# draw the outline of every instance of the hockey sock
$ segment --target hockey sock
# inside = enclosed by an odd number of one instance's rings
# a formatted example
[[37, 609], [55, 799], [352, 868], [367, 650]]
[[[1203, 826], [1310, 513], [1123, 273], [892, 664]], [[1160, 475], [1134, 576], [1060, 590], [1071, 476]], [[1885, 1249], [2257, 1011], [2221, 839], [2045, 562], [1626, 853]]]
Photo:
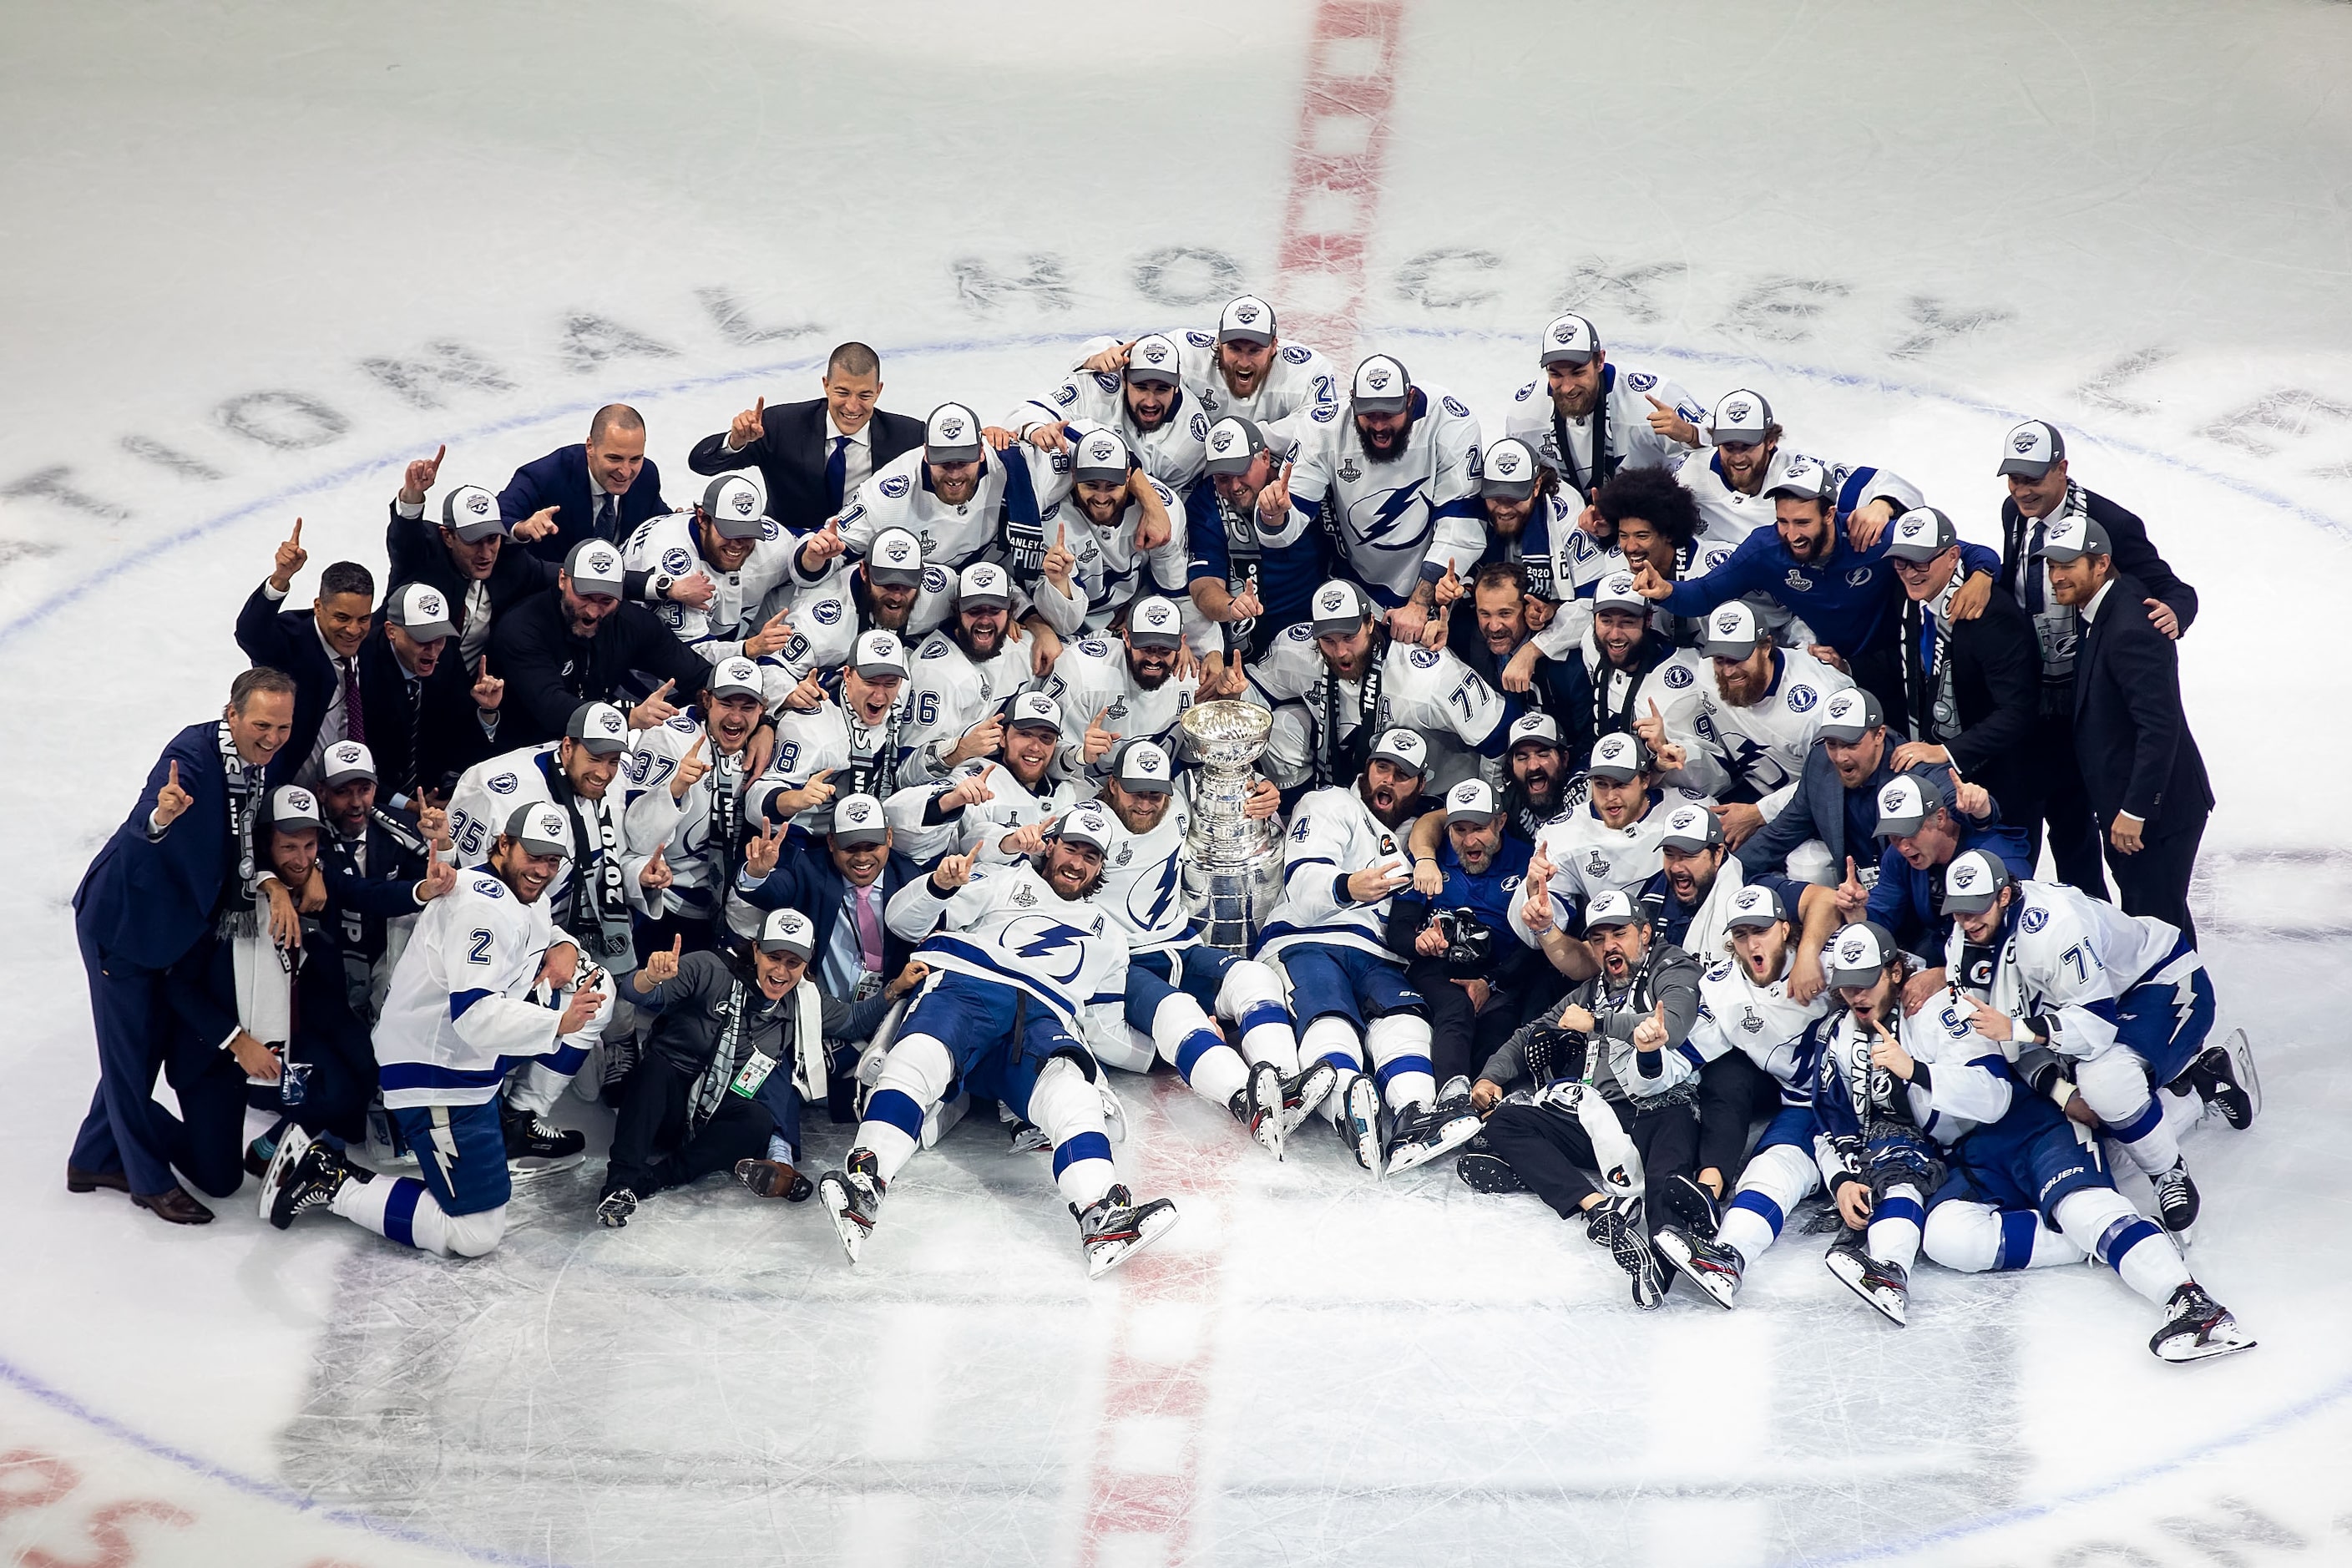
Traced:
[[1117, 1180], [1098, 1093], [1081, 1068], [1065, 1057], [1051, 1060], [1039, 1074], [1028, 1101], [1027, 1117], [1053, 1142], [1055, 1179], [1065, 1198], [1082, 1211], [1104, 1195]]
[[1931, 1260], [1959, 1272], [1982, 1272], [2081, 1263], [2089, 1254], [2063, 1233], [2045, 1226], [2033, 1209], [2000, 1209], [1991, 1205], [1948, 1199], [1930, 1211], [1923, 1229], [1923, 1247]]
[[2128, 1200], [2110, 1187], [2080, 1190], [2060, 1200], [2053, 1212], [2070, 1241], [2111, 1267], [2128, 1287], [2149, 1301], [2161, 1305], [2191, 1277], [2174, 1242], [2156, 1224], [2140, 1215]]
[[1218, 1016], [1233, 1020], [1239, 1030], [1241, 1053], [1250, 1064], [1271, 1063], [1287, 1078], [1302, 1067], [1295, 1022], [1284, 1001], [1280, 984], [1267, 965], [1253, 960], [1238, 960], [1228, 967], [1215, 1001]]
[[1152, 1016], [1152, 1039], [1160, 1055], [1176, 1068], [1189, 1086], [1211, 1104], [1225, 1107], [1247, 1081], [1248, 1066], [1228, 1044], [1196, 1000], [1180, 991], [1167, 995]]
[[1338, 1082], [1320, 1108], [1325, 1119], [1336, 1124], [1344, 1106], [1348, 1085], [1361, 1070], [1362, 1061], [1355, 1026], [1341, 1016], [1328, 1015], [1312, 1020], [1306, 1027], [1300, 1045], [1301, 1064], [1319, 1060], [1331, 1062], [1339, 1071]]
[[1385, 1104], [1393, 1111], [1433, 1105], [1436, 1098], [1436, 1084], [1430, 1055], [1431, 1029], [1426, 1020], [1409, 1014], [1390, 1014], [1374, 1020], [1366, 1030], [1366, 1044]]
[[893, 1179], [919, 1147], [926, 1110], [940, 1098], [953, 1075], [953, 1061], [945, 1045], [931, 1035], [902, 1036], [891, 1047], [858, 1128], [855, 1146], [874, 1152], [882, 1181]]
[[413, 1177], [380, 1178], [371, 1182], [346, 1181], [330, 1202], [331, 1211], [376, 1234], [401, 1244], [446, 1257], [450, 1255], [448, 1218], [425, 1183]]
[[2137, 1057], [2119, 1047], [2076, 1068], [2075, 1086], [2091, 1110], [2098, 1116], [2106, 1132], [2122, 1143], [2143, 1172], [2152, 1174], [2170, 1169], [2180, 1159], [2178, 1141], [2166, 1122], [2165, 1109], [2149, 1091], [2146, 1071]]
[[1758, 1151], [1743, 1173], [1736, 1194], [1724, 1215], [1717, 1240], [1738, 1250], [1745, 1262], [1752, 1262], [1775, 1241], [1784, 1226], [1788, 1213], [1819, 1187], [1818, 1171], [1811, 1157], [1794, 1145], [1778, 1144]]
[[1865, 1247], [1872, 1258], [1898, 1265], [1907, 1272], [1915, 1266], [1921, 1245], [1925, 1210], [1916, 1186], [1907, 1184], [1893, 1185], [1877, 1200], [1865, 1236]]

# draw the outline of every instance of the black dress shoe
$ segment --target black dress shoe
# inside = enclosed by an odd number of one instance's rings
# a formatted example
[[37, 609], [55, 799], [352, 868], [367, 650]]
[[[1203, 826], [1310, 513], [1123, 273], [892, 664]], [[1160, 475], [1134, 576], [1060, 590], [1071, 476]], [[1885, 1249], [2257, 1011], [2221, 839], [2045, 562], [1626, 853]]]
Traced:
[[215, 1217], [214, 1212], [177, 1185], [163, 1193], [152, 1194], [132, 1194], [132, 1201], [139, 1206], [150, 1210], [167, 1222], [178, 1225], [200, 1225], [211, 1223]]
[[88, 1193], [102, 1188], [129, 1193], [127, 1173], [121, 1172], [102, 1172], [83, 1170], [68, 1164], [66, 1176], [67, 1190], [70, 1193]]

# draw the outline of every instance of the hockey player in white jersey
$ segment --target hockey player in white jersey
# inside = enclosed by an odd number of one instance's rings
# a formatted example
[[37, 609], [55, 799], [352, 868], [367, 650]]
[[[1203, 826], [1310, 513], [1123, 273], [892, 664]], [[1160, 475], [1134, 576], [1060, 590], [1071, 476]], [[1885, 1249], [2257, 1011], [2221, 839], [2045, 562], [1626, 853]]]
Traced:
[[1061, 705], [1065, 726], [1064, 770], [1073, 775], [1101, 777], [1113, 748], [1123, 739], [1148, 737], [1173, 755], [1182, 714], [1197, 700], [1213, 700], [1221, 691], [1202, 692], [1198, 675], [1178, 673], [1183, 642], [1182, 614], [1172, 600], [1153, 596], [1137, 602], [1120, 636], [1087, 637], [1066, 647], [1045, 689]]
[[1025, 643], [1010, 640], [1013, 591], [1004, 569], [992, 563], [974, 563], [961, 573], [958, 607], [953, 620], [926, 637], [913, 655], [909, 685], [912, 718], [904, 738], [908, 780], [943, 779], [967, 760], [995, 756], [1003, 744], [1002, 706], [1011, 698], [1031, 688], [1035, 679]]
[[821, 812], [835, 794], [866, 794], [885, 798], [898, 786], [909, 743], [911, 701], [905, 649], [894, 634], [877, 629], [860, 636], [842, 673], [839, 696], [807, 712], [786, 710], [777, 718], [774, 759], [747, 794], [746, 807], [756, 819], [793, 820], [806, 832], [822, 832]]
[[[1229, 1110], [1257, 1142], [1280, 1160], [1285, 1137], [1318, 1106], [1338, 1079], [1335, 1068], [1319, 1060], [1301, 1069], [1295, 1027], [1279, 977], [1262, 961], [1234, 957], [1199, 940], [1184, 892], [1182, 860], [1190, 815], [1168, 750], [1150, 739], [1123, 741], [1110, 758], [1098, 797], [1120, 826], [1096, 900], [1130, 941], [1123, 1027], [1095, 1037], [1097, 1058], [1109, 1065], [1147, 1072], [1155, 1056], [1171, 1063], [1202, 1099]], [[1246, 808], [1254, 817], [1279, 815], [1279, 791], [1262, 778]], [[1240, 1049], [1226, 1044], [1213, 1019], [1233, 1024]]]
[[535, 1062], [567, 1079], [586, 1054], [583, 1035], [610, 1012], [613, 982], [551, 924], [544, 897], [572, 850], [572, 825], [562, 809], [541, 800], [517, 805], [502, 824], [483, 866], [459, 877], [457, 889], [427, 904], [397, 965], [373, 1040], [383, 1100], [420, 1160], [419, 1178], [380, 1176], [347, 1162], [341, 1151], [289, 1128], [263, 1177], [259, 1212], [280, 1230], [310, 1209], [322, 1206], [393, 1241], [443, 1256], [480, 1257], [501, 1240], [511, 1188], [498, 1097], [501, 1084], [517, 1066]]
[[[1214, 333], [1193, 330], [1160, 333], [1179, 346], [1185, 391], [1211, 418], [1237, 417], [1251, 421], [1286, 447], [1297, 445], [1308, 421], [1330, 423], [1339, 409], [1339, 372], [1324, 355], [1304, 345], [1281, 342], [1275, 311], [1264, 299], [1244, 294], [1223, 309]], [[1100, 350], [1082, 363], [1081, 370], [1101, 374], [1124, 370], [1136, 345], [1133, 342]]]
[[[1743, 387], [1723, 395], [1706, 417], [1705, 427], [1711, 448], [1691, 452], [1675, 467], [1675, 478], [1693, 495], [1703, 521], [1699, 539], [1707, 545], [1735, 548], [1759, 529], [1776, 525], [1775, 501], [1765, 487], [1783, 433], [1766, 397]], [[1896, 517], [1925, 503], [1918, 488], [1892, 471], [1869, 466], [1853, 466], [1814, 459], [1832, 474], [1840, 514], [1846, 514], [1846, 531], [1857, 549], [1866, 550]], [[1713, 568], [1704, 560], [1694, 566], [1695, 576]]]
[[[1548, 923], [1569, 930], [1577, 912], [1607, 890], [1637, 891], [1662, 869], [1661, 844], [1676, 806], [1712, 807], [1712, 800], [1679, 787], [1658, 785], [1658, 765], [1638, 737], [1622, 732], [1603, 736], [1593, 747], [1587, 763], [1588, 799], [1546, 824], [1536, 842], [1536, 858], [1551, 869], [1541, 879], [1548, 903]], [[1538, 879], [1531, 875], [1512, 899], [1509, 922], [1530, 942], [1536, 928], [1528, 921], [1528, 904]]]
[[868, 630], [889, 630], [909, 647], [954, 612], [957, 579], [946, 567], [924, 564], [919, 541], [903, 528], [879, 531], [865, 558], [852, 563], [838, 557], [823, 583], [809, 588], [787, 579], [771, 590], [757, 614], [761, 621], [780, 612], [786, 615], [792, 633], [782, 647], [759, 658], [770, 708], [781, 707], [807, 677], [838, 668], [847, 662], [856, 637]]
[[620, 766], [625, 837], [635, 844], [658, 844], [670, 875], [667, 886], [646, 893], [646, 946], [657, 950], [681, 936], [694, 952], [717, 946], [726, 934], [721, 924], [745, 832], [748, 744], [762, 713], [762, 681], [759, 668], [747, 659], [733, 657], [718, 664], [696, 707], [641, 733]]
[[1022, 440], [1047, 452], [1063, 453], [1073, 439], [1073, 426], [1097, 426], [1119, 434], [1149, 475], [1180, 495], [1202, 473], [1211, 416], [1183, 390], [1182, 358], [1176, 342], [1163, 334], [1147, 334], [1129, 347], [1123, 366], [1117, 372], [1076, 369], [1049, 394], [1019, 405], [1007, 419]]
[[1946, 870], [1940, 908], [1952, 918], [1944, 967], [1979, 1004], [1969, 1015], [1969, 1026], [2016, 1060], [2018, 1078], [2117, 1141], [2151, 1181], [2165, 1229], [2180, 1236], [2194, 1224], [2200, 1205], [2159, 1090], [2179, 1083], [2220, 1108], [2235, 1127], [2250, 1125], [2256, 1108], [2246, 1084], [2253, 1079], [2227, 1048], [2207, 1044], [2215, 1014], [2215, 989], [2191, 942], [2175, 927], [2152, 916], [2133, 916], [2063, 884], [2016, 880], [1999, 856], [1973, 848], [1954, 858]]
[[1479, 759], [1501, 757], [1517, 705], [1500, 696], [1452, 651], [1429, 649], [1391, 635], [1375, 618], [1373, 603], [1360, 585], [1336, 578], [1315, 591], [1309, 621], [1285, 631], [1263, 663], [1248, 671], [1247, 698], [1275, 710], [1275, 721], [1265, 757], [1265, 771], [1286, 789], [1309, 780], [1321, 788], [1355, 778], [1371, 736], [1395, 725], [1416, 729], [1432, 746], [1427, 790], [1436, 794], [1481, 770]]
[[962, 764], [950, 780], [936, 785], [911, 785], [891, 797], [887, 805], [893, 826], [907, 852], [919, 862], [950, 850], [991, 865], [1017, 861], [1037, 853], [1050, 821], [1093, 795], [1095, 784], [1067, 775], [1060, 764], [1067, 718], [1060, 705], [1043, 692], [1024, 692], [1007, 703], [999, 717], [1003, 735], [1001, 762], [979, 759]]
[[1764, 823], [1776, 817], [1795, 792], [1829, 697], [1854, 684], [1848, 675], [1799, 648], [1780, 648], [1759, 625], [1753, 605], [1735, 599], [1717, 605], [1706, 618], [1698, 652], [1712, 663], [1713, 683], [1701, 689], [1699, 709], [1691, 721], [1696, 745], [1684, 742], [1664, 765], [1680, 772], [1699, 789], [1730, 803], [1723, 814], [1727, 838], [1735, 848]]
[[1070, 467], [1066, 492], [1059, 486], [1044, 510], [1042, 525], [1050, 546], [1032, 596], [1036, 612], [1066, 639], [1088, 630], [1099, 633], [1137, 596], [1181, 592], [1189, 563], [1184, 510], [1175, 493], [1135, 461], [1125, 441], [1115, 430], [1082, 428], [1069, 447]]
[[1399, 638], [1417, 641], [1425, 627], [1437, 582], [1452, 568], [1465, 579], [1486, 550], [1484, 510], [1478, 498], [1478, 426], [1469, 408], [1439, 387], [1414, 384], [1402, 363], [1389, 355], [1371, 355], [1355, 371], [1346, 417], [1313, 426], [1298, 447], [1286, 481], [1292, 515], [1282, 530], [1260, 529], [1263, 542], [1286, 545], [1306, 530], [1328, 525], [1345, 570], [1388, 608]]
[[[779, 611], [762, 622], [753, 620], [772, 587], [786, 579], [793, 543], [776, 521], [765, 516], [760, 488], [741, 474], [727, 474], [709, 480], [699, 502], [690, 510], [649, 519], [638, 526], [623, 547], [623, 563], [631, 572], [646, 574], [646, 595], [655, 611], [687, 647], [709, 663], [740, 656], [755, 659], [784, 648], [792, 639], [790, 618]], [[698, 574], [708, 580], [711, 590], [700, 604], [679, 602], [667, 596], [670, 584]]]
[[[1285, 844], [1284, 897], [1267, 921], [1256, 956], [1279, 959], [1292, 986], [1292, 1011], [1301, 1022], [1301, 1060], [1329, 1062], [1339, 1079], [1325, 1104], [1343, 1141], [1366, 1170], [1395, 1174], [1436, 1158], [1475, 1135], [1479, 1121], [1465, 1090], [1441, 1101], [1430, 1056], [1431, 1030], [1424, 1000], [1406, 979], [1402, 960], [1387, 946], [1386, 935], [1394, 893], [1412, 883], [1405, 842], [1429, 769], [1428, 747], [1416, 731], [1394, 727], [1375, 736], [1360, 775], [1347, 784], [1317, 789], [1297, 804]], [[1392, 1124], [1385, 1142], [1380, 1126], [1384, 1101]]]
[[1579, 523], [1578, 510], [1559, 494], [1557, 476], [1526, 442], [1507, 436], [1487, 447], [1480, 456], [1479, 495], [1490, 538], [1482, 563], [1501, 561], [1519, 563], [1526, 573], [1528, 595], [1543, 605], [1544, 624], [1533, 627], [1528, 646], [1542, 656], [1563, 659], [1576, 648], [1591, 624], [1593, 593], [1606, 576], [1623, 568], [1622, 555]]
[[1675, 383], [1611, 363], [1590, 320], [1569, 312], [1546, 324], [1539, 344], [1540, 378], [1519, 388], [1510, 406], [1503, 433], [1528, 443], [1556, 469], [1570, 490], [1589, 503], [1595, 490], [1622, 467], [1670, 468], [1706, 441], [1698, 424], [1707, 412]]
[[916, 956], [933, 972], [890, 1047], [843, 1169], [821, 1178], [818, 1194], [854, 1263], [874, 1226], [887, 1186], [919, 1146], [925, 1112], [954, 1084], [997, 1100], [1040, 1130], [1052, 1145], [1055, 1179], [1076, 1220], [1090, 1277], [1099, 1277], [1166, 1232], [1178, 1216], [1165, 1199], [1138, 1204], [1117, 1175], [1096, 1082], [1100, 1069], [1081, 1041], [1088, 1009], [1123, 1005], [1128, 942], [1090, 896], [1100, 884], [1104, 854], [1118, 834], [1107, 812], [1092, 805], [1067, 813], [1035, 861], [978, 868], [966, 857], [950, 857], [927, 877], [908, 883], [891, 899], [886, 918], [892, 931], [919, 944]]

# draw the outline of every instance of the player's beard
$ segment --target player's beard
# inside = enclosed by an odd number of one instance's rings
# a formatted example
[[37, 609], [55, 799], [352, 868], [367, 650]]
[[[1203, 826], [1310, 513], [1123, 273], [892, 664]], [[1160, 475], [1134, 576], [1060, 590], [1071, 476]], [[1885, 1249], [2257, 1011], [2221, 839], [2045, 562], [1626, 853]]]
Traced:
[[1599, 400], [1599, 387], [1597, 382], [1589, 390], [1580, 387], [1564, 392], [1551, 392], [1551, 402], [1556, 413], [1567, 420], [1581, 420], [1590, 415]]
[[1413, 803], [1418, 796], [1418, 787], [1409, 793], [1398, 785], [1374, 786], [1367, 782], [1360, 784], [1360, 794], [1376, 818], [1391, 828], [1398, 826], [1411, 815]]
[[1172, 652], [1163, 662], [1146, 664], [1131, 652], [1128, 662], [1130, 679], [1140, 691], [1158, 691], [1174, 674], [1175, 661]]
[[1079, 901], [1092, 895], [1101, 886], [1104, 873], [1099, 866], [1081, 881], [1066, 885], [1063, 875], [1051, 868], [1053, 853], [1050, 847], [1041, 853], [1041, 872], [1054, 893], [1068, 901]]
[[[992, 621], [987, 628], [975, 627], [959, 619], [956, 626], [955, 639], [973, 663], [986, 662], [1002, 651], [1004, 644], [1004, 621]], [[984, 643], [982, 634], [985, 632]]]
[[1368, 460], [1375, 464], [1382, 464], [1401, 458], [1410, 444], [1411, 423], [1399, 426], [1391, 438], [1383, 445], [1376, 442], [1375, 437], [1359, 425], [1358, 429], [1359, 440]]
[[1719, 666], [1716, 670], [1716, 681], [1719, 693], [1725, 700], [1734, 706], [1745, 708], [1752, 704], [1762, 685], [1761, 679], [1753, 677], [1746, 667], [1742, 666], [1734, 673], [1727, 675]]

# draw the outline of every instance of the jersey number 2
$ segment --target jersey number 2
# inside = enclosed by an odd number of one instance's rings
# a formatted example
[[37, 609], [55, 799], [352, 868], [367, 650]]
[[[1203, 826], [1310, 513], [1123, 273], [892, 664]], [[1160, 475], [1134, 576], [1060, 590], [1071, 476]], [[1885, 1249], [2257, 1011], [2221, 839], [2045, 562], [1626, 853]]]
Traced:
[[491, 951], [494, 940], [493, 932], [488, 929], [477, 928], [469, 934], [466, 962], [472, 964], [487, 965], [491, 963]]

